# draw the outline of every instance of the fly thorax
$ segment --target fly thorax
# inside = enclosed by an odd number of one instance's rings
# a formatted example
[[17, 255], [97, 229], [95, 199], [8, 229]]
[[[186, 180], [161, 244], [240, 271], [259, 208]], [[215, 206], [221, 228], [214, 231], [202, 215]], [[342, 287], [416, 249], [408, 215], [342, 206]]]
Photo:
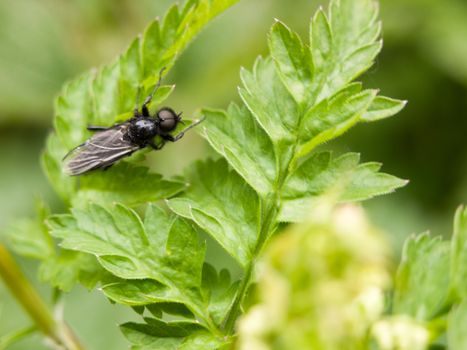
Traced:
[[131, 122], [129, 130], [130, 137], [133, 142], [137, 144], [143, 144], [154, 137], [157, 133], [157, 129], [156, 122], [151, 119], [145, 118], [143, 119], [138, 119]]

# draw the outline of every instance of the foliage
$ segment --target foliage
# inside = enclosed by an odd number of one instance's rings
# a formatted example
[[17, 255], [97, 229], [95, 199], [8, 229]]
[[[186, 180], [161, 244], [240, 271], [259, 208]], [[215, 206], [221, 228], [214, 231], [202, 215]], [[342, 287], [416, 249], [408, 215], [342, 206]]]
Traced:
[[46, 220], [50, 215], [50, 211], [42, 201], [36, 200], [36, 217], [31, 219], [23, 219], [11, 225], [11, 226], [2, 233], [10, 247], [17, 253], [30, 258], [36, 259], [41, 261], [38, 272], [39, 278], [42, 282], [47, 282], [63, 291], [68, 291], [78, 282], [89, 288], [93, 288], [103, 275], [105, 273], [100, 266], [95, 263], [95, 259], [91, 256], [75, 251], [60, 249], [56, 249], [54, 241], [46, 224]]
[[[462, 317], [462, 311], [465, 307], [465, 280], [463, 276], [465, 267], [464, 258], [466, 252], [465, 239], [467, 235], [467, 210], [463, 207], [459, 207], [454, 218], [454, 232], [450, 241], [446, 241], [439, 237], [432, 238], [428, 233], [410, 237], [405, 244], [403, 256], [395, 280], [394, 297], [392, 303], [392, 313], [411, 318], [417, 329], [422, 330], [429, 335], [429, 340], [433, 342], [446, 333], [447, 337], [447, 344], [450, 349], [464, 349], [467, 345], [467, 340], [460, 329], [465, 328], [465, 317]], [[426, 347], [417, 347], [423, 349]]]
[[[360, 121], [373, 121], [395, 114], [405, 103], [376, 95], [376, 90], [363, 90], [361, 84], [351, 82], [371, 65], [381, 46], [379, 39], [380, 28], [374, 3], [369, 1], [331, 3], [331, 17], [319, 10], [311, 24], [311, 47], [304, 45], [295, 33], [278, 21], [269, 34], [270, 57], [258, 58], [252, 71], [242, 70], [243, 87], [239, 91], [245, 106], [231, 105], [227, 111], [205, 110], [204, 136], [226, 160], [198, 162], [185, 174], [190, 187], [167, 203], [176, 214], [193, 221], [196, 227], [183, 219], [170, 217], [151, 204], [142, 217], [127, 207], [158, 198], [140, 198], [138, 190], [119, 197], [106, 184], [123, 184], [126, 177], [134, 177], [135, 166], [128, 162], [123, 176], [117, 167], [108, 172], [84, 176], [85, 184], [78, 190], [69, 178], [63, 179], [59, 192], [75, 205], [71, 213], [53, 217], [50, 223], [51, 235], [62, 240], [61, 245], [67, 249], [93, 254], [103, 268], [117, 279], [103, 286], [104, 293], [114, 301], [133, 306], [146, 306], [156, 318], [144, 318], [145, 324], [128, 323], [121, 328], [129, 340], [139, 347], [166, 348], [185, 346], [197, 342], [207, 348], [215, 348], [230, 339], [224, 335], [232, 335], [241, 306], [253, 280], [254, 261], [280, 221], [298, 221], [300, 217], [292, 214], [303, 212], [316, 198], [336, 188], [343, 188], [340, 200], [361, 200], [394, 190], [406, 182], [379, 172], [380, 165], [375, 163], [358, 164], [359, 155], [351, 154], [335, 157], [325, 152], [310, 154], [317, 146], [338, 136]], [[122, 84], [134, 93], [136, 85], [150, 86], [154, 81], [154, 73], [164, 65], [171, 65], [172, 47], [177, 47], [186, 40], [181, 36], [170, 43], [164, 35], [176, 17], [171, 10], [161, 29], [150, 26], [140, 44], [138, 40], [120, 60], [104, 68], [90, 84], [94, 95], [87, 96], [79, 85], [70, 89], [57, 102], [56, 133], [49, 139], [62, 138], [63, 151], [55, 144], [50, 144], [43, 159], [50, 178], [64, 177], [53, 165], [54, 157], [84, 138], [82, 131], [87, 123], [99, 124], [130, 109], [128, 93], [116, 94]], [[197, 227], [211, 235], [238, 263], [245, 272], [236, 290], [227, 282], [215, 298], [206, 275], [210, 267], [203, 267], [205, 247], [198, 242]], [[142, 67], [134, 64], [132, 47], [142, 47]], [[86, 98], [92, 99], [88, 118], [72, 119], [70, 115], [85, 115]], [[99, 191], [125, 203], [109, 206]], [[167, 322], [162, 313], [179, 315], [180, 320]], [[96, 197], [102, 205], [84, 203], [89, 199], [95, 202]], [[145, 74], [151, 74], [148, 79], [133, 80]], [[81, 194], [92, 186], [91, 196]], [[166, 197], [181, 191], [175, 187]], [[72, 110], [61, 110], [62, 106], [71, 106]], [[89, 84], [84, 77], [77, 82]]]
[[[377, 3], [371, 0], [332, 0], [327, 14], [321, 8], [311, 20], [308, 44], [279, 20], [272, 27], [268, 35], [269, 56], [258, 58], [251, 70], [241, 69], [240, 105], [233, 103], [225, 110], [203, 109], [202, 134], [221, 159], [198, 161], [177, 179], [164, 179], [138, 164], [138, 156], [127, 159], [105, 172], [94, 172], [77, 179], [65, 176], [61, 169], [61, 160], [68, 150], [88, 138], [87, 124], [110, 125], [129, 116], [139, 87], [146, 93], [152, 88], [162, 67], [171, 67], [182, 50], [210, 19], [237, 1], [233, 0], [189, 0], [182, 8], [172, 7], [162, 21], [155, 20], [114, 62], [67, 84], [55, 103], [54, 132], [50, 135], [41, 161], [50, 181], [70, 210], [55, 216], [40, 208], [38, 220], [26, 222], [10, 233], [11, 247], [17, 252], [43, 261], [40, 268], [41, 277], [62, 290], [69, 290], [77, 281], [91, 288], [98, 282], [103, 293], [114, 302], [133, 307], [143, 318], [138, 322], [125, 322], [120, 328], [135, 349], [162, 349], [275, 348], [341, 347], [345, 343], [361, 349], [374, 344], [385, 350], [408, 344], [421, 349], [447, 330], [440, 320], [449, 313], [448, 340], [461, 349], [464, 343], [460, 325], [464, 322], [466, 210], [460, 209], [456, 217], [455, 233], [451, 244], [426, 234], [408, 239], [395, 282], [393, 297], [388, 300], [388, 315], [383, 315], [383, 291], [388, 288], [390, 271], [387, 266], [385, 244], [355, 206], [335, 212], [334, 202], [357, 202], [388, 193], [406, 184], [405, 180], [380, 172], [381, 163], [361, 163], [358, 153], [335, 154], [317, 148], [343, 134], [358, 123], [378, 121], [396, 114], [406, 103], [379, 95], [377, 90], [365, 89], [356, 79], [370, 67], [381, 48]], [[233, 281], [229, 271], [206, 263], [206, 233], [235, 260], [243, 275]], [[153, 106], [166, 99], [174, 87], [163, 86], [155, 97]], [[292, 227], [268, 244], [278, 229], [294, 221], [303, 223]], [[171, 213], [155, 202], [164, 198]], [[248, 298], [255, 285], [257, 299]], [[413, 338], [399, 329], [412, 329]], [[249, 310], [236, 326], [241, 314], [249, 306]], [[263, 256], [263, 271], [257, 262]], [[329, 200], [332, 205], [318, 205]]]

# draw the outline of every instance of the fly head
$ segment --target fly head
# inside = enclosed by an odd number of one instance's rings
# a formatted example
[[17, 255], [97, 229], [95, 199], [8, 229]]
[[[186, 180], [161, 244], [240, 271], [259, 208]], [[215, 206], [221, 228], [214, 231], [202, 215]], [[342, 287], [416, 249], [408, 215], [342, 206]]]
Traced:
[[165, 134], [175, 130], [178, 124], [181, 120], [180, 113], [178, 116], [171, 108], [165, 107], [164, 107], [157, 112], [157, 117], [156, 119], [158, 123], [161, 132]]

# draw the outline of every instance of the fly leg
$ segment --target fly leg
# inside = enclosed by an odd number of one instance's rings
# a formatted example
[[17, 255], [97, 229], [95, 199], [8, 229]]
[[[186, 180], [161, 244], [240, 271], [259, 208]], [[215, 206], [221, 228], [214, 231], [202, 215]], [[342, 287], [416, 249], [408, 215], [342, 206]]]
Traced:
[[138, 86], [136, 94], [136, 102], [133, 114], [134, 117], [137, 117], [139, 114], [139, 102], [140, 90], [141, 90], [140, 86]]
[[185, 134], [185, 133], [205, 120], [205, 117], [202, 118], [194, 121], [193, 122], [193, 123], [187, 127], [185, 128], [176, 135], [175, 136], [169, 135], [161, 135], [162, 138], [167, 141], [175, 142], [181, 139]]
[[108, 129], [109, 129], [109, 127], [99, 126], [91, 125], [87, 127], [87, 130], [92, 131], [104, 131]]
[[163, 148], [165, 144], [165, 142], [164, 140], [161, 144], [157, 145], [154, 141], [150, 141], [148, 144], [149, 146], [155, 150], [159, 150]]
[[91, 125], [87, 126], [87, 130], [95, 132], [108, 130], [118, 126], [122, 124], [123, 123], [117, 123], [112, 126], [108, 127], [103, 126]]
[[149, 111], [147, 107], [147, 106], [151, 101], [156, 91], [157, 91], [161, 84], [163, 72], [165, 71], [166, 67], [164, 67], [160, 70], [159, 75], [159, 79], [150, 95], [146, 98], [142, 106], [142, 113], [144, 117], [150, 117]]

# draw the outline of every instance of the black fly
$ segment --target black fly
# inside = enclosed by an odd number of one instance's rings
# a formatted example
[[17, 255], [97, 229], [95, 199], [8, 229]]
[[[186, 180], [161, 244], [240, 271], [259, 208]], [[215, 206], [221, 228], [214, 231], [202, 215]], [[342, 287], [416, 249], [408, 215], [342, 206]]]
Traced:
[[[160, 150], [164, 145], [166, 141], [175, 142], [182, 138], [185, 132], [203, 121], [203, 119], [195, 121], [189, 126], [173, 137], [170, 133], [174, 131], [181, 120], [181, 113], [177, 114], [170, 108], [166, 107], [162, 108], [153, 116], [151, 116], [147, 107], [155, 93], [160, 86], [163, 72], [165, 67], [160, 72], [158, 81], [152, 92], [146, 99], [143, 104], [140, 113], [137, 102], [133, 117], [122, 123], [116, 124], [110, 127], [96, 126], [88, 126], [88, 130], [97, 132], [82, 144], [71, 150], [64, 158], [65, 163], [64, 166], [65, 172], [71, 175], [80, 175], [95, 169], [106, 169], [122, 158], [130, 155], [134, 152], [145, 147], [149, 146], [156, 150]], [[162, 141], [159, 145], [154, 142], [154, 137], [159, 135]]]

